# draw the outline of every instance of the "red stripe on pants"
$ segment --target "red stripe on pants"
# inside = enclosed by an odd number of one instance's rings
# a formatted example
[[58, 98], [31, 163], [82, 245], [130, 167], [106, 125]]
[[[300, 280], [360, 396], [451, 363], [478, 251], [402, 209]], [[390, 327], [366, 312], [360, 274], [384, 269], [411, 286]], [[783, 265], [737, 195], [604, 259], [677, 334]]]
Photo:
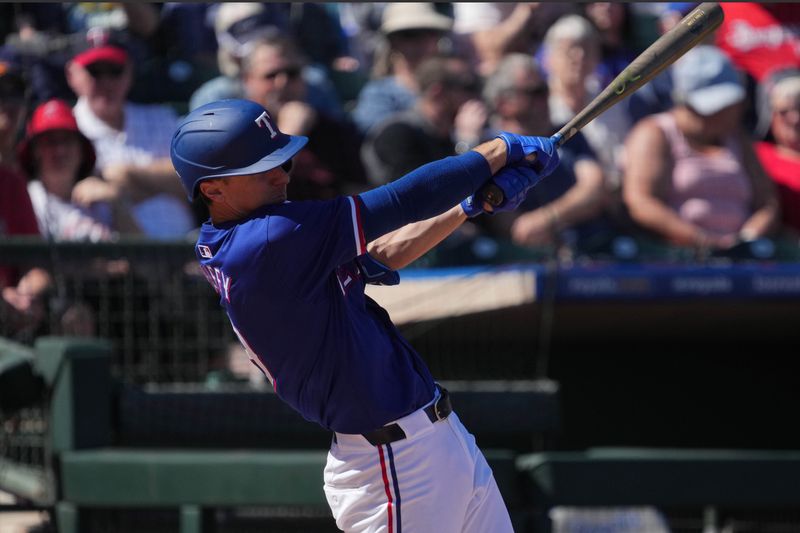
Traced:
[[388, 515], [388, 527], [389, 533], [393, 533], [393, 525], [392, 512], [393, 502], [385, 462], [383, 448], [382, 446], [378, 446], [383, 480], [384, 486], [388, 501], [387, 505]]

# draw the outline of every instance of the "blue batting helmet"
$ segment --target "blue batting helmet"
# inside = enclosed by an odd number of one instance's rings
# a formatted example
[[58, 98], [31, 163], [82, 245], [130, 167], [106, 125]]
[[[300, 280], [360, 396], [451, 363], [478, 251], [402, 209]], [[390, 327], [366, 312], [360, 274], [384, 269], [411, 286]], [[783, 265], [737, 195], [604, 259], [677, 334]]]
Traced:
[[249, 100], [227, 99], [209, 103], [194, 110], [181, 121], [172, 137], [171, 146], [171, 159], [190, 201], [197, 197], [199, 183], [206, 179], [259, 173], [278, 167], [293, 157], [309, 140], [303, 136], [291, 136], [280, 132], [267, 111], [261, 106]]

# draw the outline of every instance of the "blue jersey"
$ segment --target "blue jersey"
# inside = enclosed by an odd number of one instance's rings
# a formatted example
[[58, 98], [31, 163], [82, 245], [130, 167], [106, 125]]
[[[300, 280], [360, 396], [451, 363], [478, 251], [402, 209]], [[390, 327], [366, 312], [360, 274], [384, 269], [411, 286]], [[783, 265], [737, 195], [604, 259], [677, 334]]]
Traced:
[[279, 396], [302, 415], [328, 429], [342, 433], [362, 433], [374, 430], [425, 405], [434, 395], [434, 380], [421, 358], [396, 329], [385, 310], [363, 293], [366, 283], [355, 257], [365, 253], [365, 240], [359, 217], [359, 200], [343, 196], [330, 201], [289, 202], [261, 207], [243, 220], [215, 225], [207, 221], [203, 226], [195, 249], [204, 273], [217, 292], [238, 337], [253, 360], [267, 376]]

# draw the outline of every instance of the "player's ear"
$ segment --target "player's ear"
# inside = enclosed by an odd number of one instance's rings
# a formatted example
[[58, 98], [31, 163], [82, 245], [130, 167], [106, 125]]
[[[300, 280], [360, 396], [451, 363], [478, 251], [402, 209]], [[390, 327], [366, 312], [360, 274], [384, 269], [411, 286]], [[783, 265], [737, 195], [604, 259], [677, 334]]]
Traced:
[[221, 201], [224, 197], [221, 185], [222, 180], [213, 179], [202, 181], [199, 185], [199, 192], [211, 202]]

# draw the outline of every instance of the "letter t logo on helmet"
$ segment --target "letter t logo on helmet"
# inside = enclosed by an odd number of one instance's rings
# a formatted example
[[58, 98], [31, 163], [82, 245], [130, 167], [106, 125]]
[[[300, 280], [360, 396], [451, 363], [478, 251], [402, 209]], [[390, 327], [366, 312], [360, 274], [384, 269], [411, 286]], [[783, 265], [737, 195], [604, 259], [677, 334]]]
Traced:
[[259, 117], [255, 119], [255, 123], [261, 128], [266, 127], [270, 132], [270, 137], [275, 138], [278, 134], [273, 128], [271, 122], [271, 118], [267, 112], [268, 111], [264, 111]]
[[[180, 122], [172, 138], [170, 155], [172, 162], [190, 201], [197, 197], [200, 182], [208, 179], [261, 173], [282, 166], [307, 144], [308, 138], [303, 136], [291, 136], [280, 132], [265, 108], [251, 101], [240, 99], [227, 99], [209, 103], [192, 111]], [[269, 133], [269, 137], [265, 136], [265, 128]]]

